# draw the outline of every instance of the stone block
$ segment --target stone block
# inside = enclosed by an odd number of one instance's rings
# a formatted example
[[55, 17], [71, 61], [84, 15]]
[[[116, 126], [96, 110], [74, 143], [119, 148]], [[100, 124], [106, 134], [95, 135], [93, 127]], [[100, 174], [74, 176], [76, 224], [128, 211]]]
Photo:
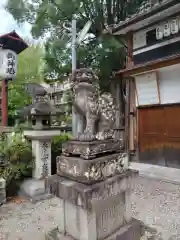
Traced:
[[123, 153], [115, 153], [113, 154], [107, 155], [90, 160], [85, 160], [78, 157], [69, 157], [61, 155], [62, 156], [57, 157], [57, 174], [61, 176], [69, 178], [76, 181], [88, 184], [90, 184], [104, 180], [115, 175], [119, 174], [124, 171], [127, 170], [127, 164], [125, 164], [126, 160], [126, 155]]
[[[141, 231], [141, 222], [135, 219], [134, 218], [131, 222], [122, 227], [117, 231], [112, 234], [106, 238], [103, 239], [105, 240], [140, 240], [142, 236]], [[58, 228], [51, 230], [46, 236], [46, 240], [74, 240], [74, 238], [68, 235], [65, 235], [59, 232]], [[100, 240], [97, 238], [93, 238], [93, 235], [91, 239], [96, 240]]]
[[64, 220], [63, 229], [66, 234], [74, 239], [83, 240], [99, 240], [107, 238], [132, 221], [132, 214], [130, 208], [131, 183], [138, 173], [135, 171], [127, 170], [126, 172], [110, 178], [98, 183], [90, 185], [86, 185], [72, 180], [68, 180], [57, 175], [49, 177], [46, 181], [46, 190], [54, 194], [62, 200], [64, 201]]
[[141, 222], [135, 219], [134, 218], [131, 222], [125, 225], [116, 232], [110, 236], [105, 239], [106, 240], [140, 240], [142, 236], [141, 229]]
[[62, 151], [63, 155], [69, 156], [71, 155], [75, 156], [79, 156], [84, 159], [90, 159], [97, 158], [95, 157], [99, 154], [102, 154], [114, 152], [121, 151], [123, 148], [122, 144], [120, 140], [110, 139], [106, 139], [108, 140], [99, 140], [90, 142], [80, 141], [70, 141], [62, 144]]
[[41, 180], [32, 179], [24, 181], [22, 185], [21, 186], [19, 195], [20, 195], [26, 198], [32, 202], [35, 202], [50, 198], [54, 195], [45, 192], [45, 180]]
[[120, 174], [107, 179], [98, 183], [97, 183], [90, 185], [86, 185], [57, 175], [49, 176], [45, 181], [45, 186], [46, 192], [48, 192], [55, 195], [56, 196], [68, 201], [75, 205], [80, 206], [83, 208], [87, 209], [88, 208], [92, 208], [92, 205], [96, 203], [97, 201], [109, 199], [109, 197], [115, 196], [127, 191], [127, 190], [131, 190], [131, 187], [134, 176], [135, 177], [138, 175], [138, 171], [130, 170], [128, 170]]

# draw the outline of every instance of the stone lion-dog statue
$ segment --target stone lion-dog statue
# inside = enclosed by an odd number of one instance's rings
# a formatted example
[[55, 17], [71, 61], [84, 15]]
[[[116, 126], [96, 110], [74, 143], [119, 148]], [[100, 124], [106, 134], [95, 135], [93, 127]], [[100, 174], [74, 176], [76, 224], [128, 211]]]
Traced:
[[108, 93], [100, 94], [99, 87], [98, 79], [96, 75], [92, 71], [88, 69], [78, 69], [73, 72], [71, 77], [71, 81], [73, 94], [73, 106], [77, 115], [83, 119], [83, 132], [77, 134], [75, 140], [86, 141], [103, 140], [113, 138], [114, 130], [113, 130], [115, 122], [115, 107], [113, 103], [113, 99], [112, 95]]

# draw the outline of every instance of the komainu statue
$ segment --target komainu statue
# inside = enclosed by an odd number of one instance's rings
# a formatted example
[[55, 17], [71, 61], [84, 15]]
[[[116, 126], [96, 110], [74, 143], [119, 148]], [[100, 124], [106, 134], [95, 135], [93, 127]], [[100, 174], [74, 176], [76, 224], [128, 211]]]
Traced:
[[83, 133], [78, 133], [76, 140], [84, 141], [103, 140], [113, 137], [114, 132], [115, 116], [115, 107], [113, 104], [113, 99], [110, 93], [100, 95], [99, 86], [97, 75], [96, 77], [91, 70], [85, 69], [78, 69], [73, 72], [71, 79], [72, 83], [73, 95], [73, 105], [77, 115], [80, 115], [84, 120], [84, 128]]

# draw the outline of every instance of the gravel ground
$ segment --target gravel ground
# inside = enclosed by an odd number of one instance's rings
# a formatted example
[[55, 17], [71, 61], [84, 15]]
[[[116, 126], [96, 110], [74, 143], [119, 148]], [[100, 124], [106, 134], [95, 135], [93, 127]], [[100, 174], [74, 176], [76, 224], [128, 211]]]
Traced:
[[[160, 232], [162, 232], [163, 240], [173, 240], [177, 239], [180, 240], [180, 185], [176, 185], [168, 183], [145, 179], [146, 178], [138, 178], [134, 183], [132, 199], [133, 216], [141, 220], [146, 224], [156, 228]], [[52, 199], [34, 204], [27, 202], [19, 204], [10, 203], [5, 205], [0, 208], [0, 240], [44, 240], [45, 233], [58, 225], [58, 219], [60, 212], [60, 206], [57, 198]]]
[[5, 205], [0, 208], [0, 240], [45, 240], [45, 234], [51, 229], [57, 227], [58, 223], [58, 220], [60, 212], [59, 210], [61, 206], [59, 205], [59, 201], [56, 197], [52, 199], [48, 200], [34, 204], [27, 202], [19, 204], [10, 203]]
[[141, 220], [146, 224], [157, 229], [158, 231], [162, 233], [162, 239], [165, 240], [176, 240], [174, 239], [180, 240], [180, 185], [178, 185], [152, 180], [145, 178], [138, 178], [134, 183], [132, 199], [132, 208], [134, 217]]

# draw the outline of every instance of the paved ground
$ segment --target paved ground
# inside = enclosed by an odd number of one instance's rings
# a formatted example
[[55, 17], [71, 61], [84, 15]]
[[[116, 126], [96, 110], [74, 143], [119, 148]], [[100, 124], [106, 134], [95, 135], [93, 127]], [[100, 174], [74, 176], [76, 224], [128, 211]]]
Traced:
[[162, 240], [173, 240], [177, 239], [180, 240], [180, 185], [177, 185], [169, 183], [152, 180], [144, 178], [138, 178], [134, 184], [134, 191], [132, 197], [132, 205], [133, 213], [135, 217], [141, 220], [146, 224], [150, 226], [154, 227], [159, 231], [157, 232], [162, 232]]
[[130, 168], [135, 169], [139, 171], [139, 175], [143, 177], [147, 177], [153, 179], [159, 180], [163, 180], [167, 182], [170, 182], [176, 184], [180, 184], [180, 169], [172, 168], [170, 168], [159, 166], [147, 164], [138, 163], [132, 162], [130, 166]]
[[60, 207], [58, 199], [54, 198], [55, 199], [48, 200], [34, 204], [27, 202], [20, 204], [15, 204], [11, 203], [5, 205], [0, 208], [0, 240], [39, 240], [44, 240], [45, 236], [45, 233], [51, 229], [57, 227], [58, 224], [59, 210]]
[[[156, 180], [143, 178], [139, 177], [134, 183], [132, 199], [132, 203], [133, 213], [135, 217], [143, 221], [148, 225], [155, 227], [163, 234], [163, 240], [173, 240], [177, 239], [180, 240], [180, 185], [165, 182], [161, 182]], [[58, 225], [59, 209], [61, 207], [57, 198], [34, 204], [28, 202], [20, 204], [13, 204], [13, 203], [5, 205], [0, 208], [0, 240], [39, 240], [44, 239], [45, 232], [57, 226]], [[175, 237], [170, 239], [173, 235]]]

